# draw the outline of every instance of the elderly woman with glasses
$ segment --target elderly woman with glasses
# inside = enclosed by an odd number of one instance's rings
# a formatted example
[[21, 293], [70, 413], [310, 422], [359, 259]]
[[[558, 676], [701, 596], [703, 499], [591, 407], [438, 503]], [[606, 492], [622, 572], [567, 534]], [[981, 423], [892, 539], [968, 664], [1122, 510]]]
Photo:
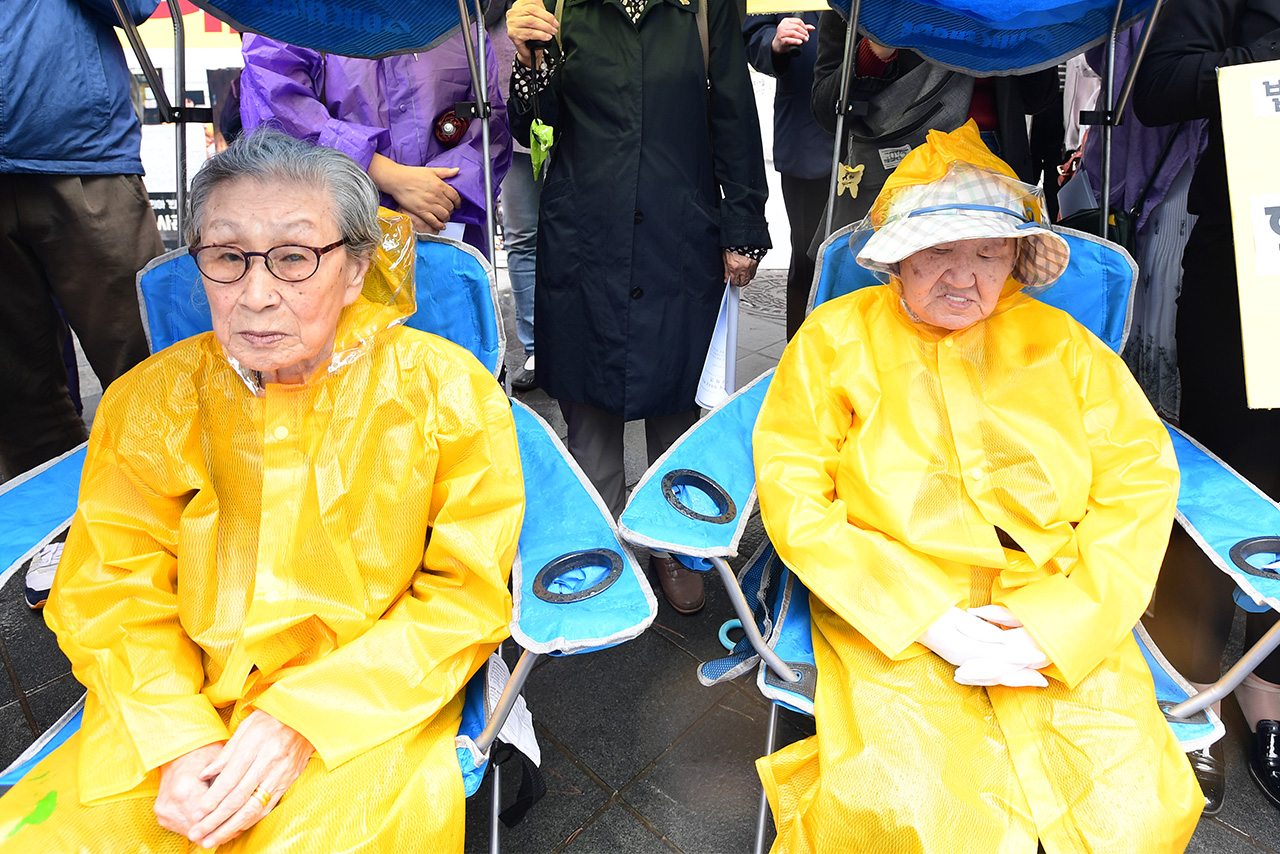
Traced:
[[755, 427], [754, 451], [762, 519], [781, 557], [808, 586], [817, 666], [816, 735], [758, 762], [779, 830], [775, 852], [1000, 852], [1004, 854], [1183, 851], [1203, 803], [1185, 758], [1157, 706], [1149, 672], [1131, 632], [1149, 601], [1170, 531], [1179, 477], [1169, 438], [1120, 358], [1072, 318], [1027, 294], [1050, 286], [1068, 264], [1069, 247], [1043, 223], [1043, 199], [986, 149], [972, 122], [949, 135], [935, 131], [898, 166], [871, 210], [872, 235], [856, 259], [888, 280], [817, 307], [785, 351]]
[[93, 426], [79, 502], [45, 614], [87, 695], [82, 729], [0, 801], [0, 830], [6, 851], [189, 851], [195, 845], [227, 851], [461, 851], [464, 801], [454, 745], [465, 683], [506, 635], [511, 606], [507, 584], [523, 513], [522, 484], [510, 406], [492, 376], [460, 347], [400, 324], [413, 310], [413, 237], [406, 217], [377, 209], [377, 190], [359, 166], [341, 153], [261, 131], [212, 158], [193, 180], [187, 239], [204, 281], [214, 328], [153, 356], [107, 389]]

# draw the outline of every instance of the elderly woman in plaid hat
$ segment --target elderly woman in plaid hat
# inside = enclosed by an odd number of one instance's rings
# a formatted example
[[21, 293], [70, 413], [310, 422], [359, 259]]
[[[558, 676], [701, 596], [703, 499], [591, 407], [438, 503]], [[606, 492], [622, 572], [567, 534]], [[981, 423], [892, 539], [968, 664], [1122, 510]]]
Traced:
[[820, 675], [815, 703], [817, 735], [759, 761], [779, 830], [775, 851], [976, 852], [1170, 852], [1184, 850], [1203, 803], [1188, 764], [1157, 706], [1149, 673], [1131, 632], [1149, 600], [1170, 531], [1179, 477], [1169, 438], [1121, 359], [1077, 322], [1030, 295], [1052, 285], [1068, 264], [1069, 246], [1044, 223], [1043, 198], [986, 149], [972, 123], [950, 134], [935, 132], [896, 169], [873, 206], [868, 223], [877, 230], [857, 256], [860, 264], [884, 274], [885, 283], [826, 303], [813, 312], [785, 351], [755, 428], [754, 444], [760, 509], [778, 553], [810, 589], [814, 648]]

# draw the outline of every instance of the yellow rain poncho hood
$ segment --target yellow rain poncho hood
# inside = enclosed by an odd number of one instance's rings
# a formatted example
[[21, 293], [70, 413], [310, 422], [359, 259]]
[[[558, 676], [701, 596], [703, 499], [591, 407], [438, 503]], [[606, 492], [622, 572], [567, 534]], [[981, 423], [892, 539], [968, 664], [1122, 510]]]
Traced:
[[953, 133], [930, 130], [925, 143], [913, 149], [890, 175], [872, 207], [865, 224], [876, 230], [858, 254], [859, 264], [890, 276], [897, 275], [898, 263], [911, 254], [941, 243], [977, 238], [1012, 238], [1018, 240], [1018, 253], [1007, 293], [1025, 286], [1041, 290], [1051, 285], [1068, 265], [1070, 253], [1067, 243], [1049, 227], [1043, 195], [1039, 189], [1019, 181], [1014, 172], [982, 143], [975, 123], [971, 120]]
[[[1168, 436], [1121, 359], [1069, 316], [1016, 290], [1002, 297], [998, 311], [962, 330], [948, 332], [911, 321], [894, 289], [867, 287], [816, 308], [785, 350], [755, 426], [753, 445], [762, 520], [780, 556], [809, 589], [818, 677], [815, 707], [817, 734], [758, 762], [779, 828], [776, 852], [847, 851], [907, 854], [974, 852], [1073, 854], [1086, 851], [1149, 854], [1180, 852], [1193, 831], [1203, 801], [1185, 758], [1155, 703], [1151, 679], [1131, 631], [1149, 601], [1171, 526], [1179, 476]], [[1050, 659], [1048, 688], [971, 687], [955, 683], [954, 667], [916, 641], [945, 611], [988, 604], [1001, 604], [1015, 614]], [[1004, 174], [1004, 166], [957, 134], [934, 134], [892, 176], [871, 216], [894, 221], [893, 197], [947, 171], [959, 156]], [[947, 216], [921, 217], [946, 233]]]
[[39, 827], [22, 826], [5, 850], [79, 850], [106, 831], [131, 850], [187, 852], [186, 839], [159, 828], [152, 810], [161, 765], [195, 748], [225, 740], [252, 710], [264, 711], [306, 736], [317, 752], [268, 817], [219, 851], [461, 851], [463, 788], [453, 743], [461, 712], [460, 690], [508, 632], [511, 604], [507, 585], [525, 504], [510, 403], [487, 370], [459, 346], [400, 324], [413, 311], [412, 238], [402, 216], [384, 213], [384, 237], [361, 297], [341, 315], [332, 364], [298, 385], [248, 384], [229, 364], [212, 333], [191, 337], [151, 357], [107, 389], [94, 422], [77, 509], [45, 614], [78, 679], [88, 690], [82, 729], [0, 802], [0, 828], [52, 798], [57, 807]]

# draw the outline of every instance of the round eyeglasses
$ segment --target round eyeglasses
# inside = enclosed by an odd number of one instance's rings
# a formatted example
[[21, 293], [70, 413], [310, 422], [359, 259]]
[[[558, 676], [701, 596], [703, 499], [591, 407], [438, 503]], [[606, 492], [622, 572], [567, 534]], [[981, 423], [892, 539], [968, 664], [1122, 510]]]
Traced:
[[190, 247], [188, 251], [202, 274], [215, 283], [228, 284], [236, 282], [246, 276], [252, 256], [262, 257], [268, 271], [277, 279], [288, 282], [300, 282], [310, 277], [317, 271], [321, 258], [325, 254], [347, 243], [344, 238], [323, 247], [314, 247], [290, 244], [276, 246], [264, 252], [246, 251], [231, 245], [205, 245]]

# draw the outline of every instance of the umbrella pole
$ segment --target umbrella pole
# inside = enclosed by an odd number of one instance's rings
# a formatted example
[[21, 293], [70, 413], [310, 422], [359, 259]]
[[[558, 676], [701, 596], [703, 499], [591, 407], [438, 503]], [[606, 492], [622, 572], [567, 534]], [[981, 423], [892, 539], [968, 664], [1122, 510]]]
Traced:
[[[483, 161], [485, 193], [486, 199], [487, 257], [491, 265], [494, 263], [494, 232], [492, 174], [492, 166], [488, 148], [489, 140], [489, 105], [487, 95], [487, 74], [481, 70], [484, 62], [482, 49], [479, 64], [476, 57], [477, 50], [471, 39], [470, 21], [465, 0], [457, 0], [460, 24], [473, 91], [476, 96], [475, 117], [479, 117], [482, 123], [482, 140], [484, 144]], [[478, 16], [476, 25], [478, 30], [482, 32], [483, 16]], [[483, 39], [479, 43], [483, 48]]]
[[479, 86], [477, 90], [483, 105], [481, 115], [482, 128], [483, 162], [487, 244], [489, 258], [491, 265], [495, 265], [496, 245], [496, 204], [492, 162], [490, 154], [491, 124], [490, 94], [488, 88], [487, 52], [485, 48], [485, 30], [483, 26], [484, 20], [480, 0], [474, 0], [476, 19], [478, 67]]
[[[176, 149], [175, 153], [176, 161], [175, 183], [176, 187], [176, 222], [179, 244], [182, 243], [183, 228], [186, 209], [187, 187], [187, 128], [184, 112], [179, 112], [175, 127]], [[174, 31], [175, 93], [174, 104], [179, 111], [185, 111], [186, 104], [185, 93], [185, 39], [184, 24], [180, 4], [175, 0], [167, 0]]]
[[832, 232], [832, 227], [839, 172], [841, 146], [850, 85], [853, 74], [853, 48], [860, 11], [861, 0], [853, 0], [851, 15], [847, 32], [841, 74], [840, 100], [837, 106], [837, 117], [831, 173], [823, 234], [825, 240]]
[[1100, 204], [1101, 221], [1099, 234], [1106, 237], [1110, 216], [1110, 202], [1112, 155], [1112, 134], [1113, 126], [1118, 123], [1113, 107], [1116, 46], [1120, 19], [1125, 0], [1118, 0], [1107, 44], [1106, 71], [1103, 96], [1105, 107], [1102, 118], [1103, 148], [1102, 158], [1103, 182]]
[[1156, 20], [1166, 0], [1155, 0], [1146, 20], [1141, 40], [1135, 53], [1131, 60], [1127, 76], [1116, 106], [1116, 126], [1122, 124], [1126, 107], [1136, 79], [1136, 74], [1141, 65], [1152, 37]]

